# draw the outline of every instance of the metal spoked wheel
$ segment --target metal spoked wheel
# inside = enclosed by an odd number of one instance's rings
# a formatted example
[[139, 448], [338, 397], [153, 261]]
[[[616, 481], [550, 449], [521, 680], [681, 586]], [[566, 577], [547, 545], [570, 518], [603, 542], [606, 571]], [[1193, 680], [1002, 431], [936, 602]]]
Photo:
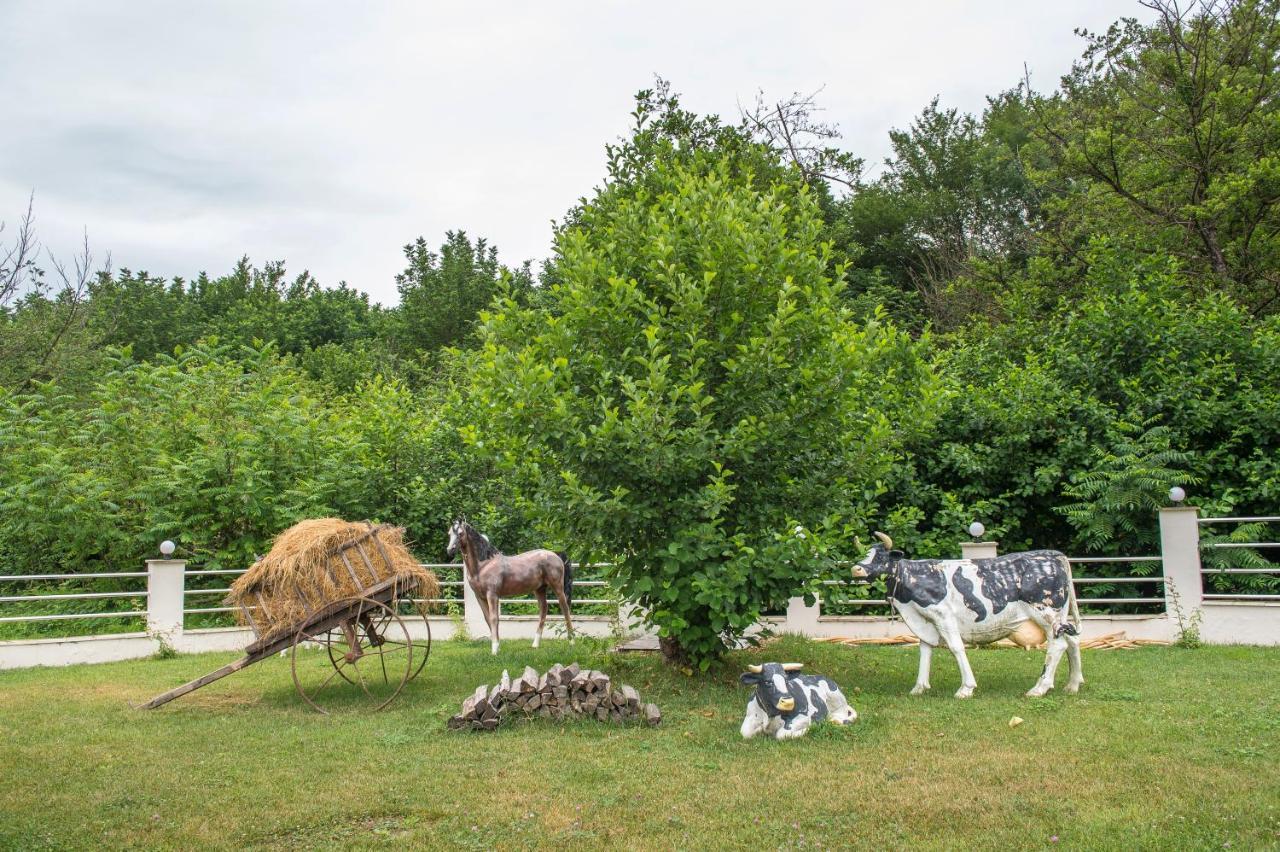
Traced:
[[[431, 649], [432, 639], [427, 607], [424, 603], [411, 602], [414, 612], [398, 617], [405, 619], [408, 624], [415, 624], [420, 617], [425, 637], [412, 640], [413, 671], [408, 676], [409, 682], [417, 677], [426, 665]], [[343, 679], [354, 685], [358, 682], [343, 669], [347, 668], [340, 664], [344, 659], [347, 649], [343, 634], [339, 628], [326, 632], [324, 644], [331, 664]], [[393, 647], [402, 643], [386, 634], [392, 619], [397, 615], [388, 609], [370, 619], [373, 634], [382, 638], [384, 643]]]
[[408, 679], [412, 680], [417, 677], [425, 666], [430, 655], [432, 640], [428, 609], [426, 603], [412, 602], [414, 612], [404, 617], [412, 624], [420, 618], [425, 637], [414, 640], [413, 652], [415, 663], [415, 669]]
[[[371, 712], [384, 708], [400, 693], [405, 683], [420, 671], [419, 650], [404, 621], [391, 606], [369, 598], [354, 598], [346, 603], [350, 614], [337, 627], [320, 629], [303, 627], [294, 637], [291, 665], [295, 687], [302, 698], [319, 712], [354, 704]], [[325, 653], [315, 653], [306, 646], [323, 646]]]

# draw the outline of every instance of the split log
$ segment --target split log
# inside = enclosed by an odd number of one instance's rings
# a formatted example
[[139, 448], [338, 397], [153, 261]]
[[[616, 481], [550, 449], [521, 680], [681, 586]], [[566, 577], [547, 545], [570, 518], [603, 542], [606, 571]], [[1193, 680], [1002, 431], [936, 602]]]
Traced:
[[646, 703], [643, 708], [644, 715], [647, 723], [652, 726], [658, 725], [661, 721], [661, 714], [656, 704], [650, 703]]
[[464, 701], [462, 708], [462, 716], [470, 718], [477, 704], [487, 696], [488, 690], [487, 686], [481, 685], [475, 690], [474, 694]]

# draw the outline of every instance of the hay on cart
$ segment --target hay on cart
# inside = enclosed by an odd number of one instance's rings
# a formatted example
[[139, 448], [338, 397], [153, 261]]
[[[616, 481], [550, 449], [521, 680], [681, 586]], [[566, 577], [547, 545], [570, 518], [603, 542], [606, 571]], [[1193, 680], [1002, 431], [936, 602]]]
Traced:
[[312, 613], [344, 600], [362, 596], [369, 587], [394, 578], [402, 596], [423, 599], [439, 598], [439, 583], [434, 573], [422, 566], [405, 545], [403, 528], [330, 518], [305, 520], [279, 533], [270, 550], [230, 586], [227, 604], [235, 607], [239, 622], [254, 629], [260, 639], [275, 637], [304, 625]]

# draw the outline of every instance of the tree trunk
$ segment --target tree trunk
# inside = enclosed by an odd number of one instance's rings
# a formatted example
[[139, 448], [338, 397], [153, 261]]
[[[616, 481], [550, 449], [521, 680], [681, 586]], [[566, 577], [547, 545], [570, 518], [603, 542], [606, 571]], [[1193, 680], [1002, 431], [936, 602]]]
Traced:
[[687, 652], [674, 637], [659, 637], [659, 644], [664, 660], [671, 665], [679, 667], [688, 667], [692, 665], [691, 659]]

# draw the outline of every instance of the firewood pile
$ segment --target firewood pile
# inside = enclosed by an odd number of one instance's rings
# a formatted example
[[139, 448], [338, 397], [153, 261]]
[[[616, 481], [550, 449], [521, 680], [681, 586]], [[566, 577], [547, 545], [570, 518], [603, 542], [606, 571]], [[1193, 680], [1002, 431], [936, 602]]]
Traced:
[[506, 718], [515, 716], [548, 718], [554, 720], [574, 718], [593, 718], [605, 722], [621, 722], [636, 719], [655, 726], [661, 722], [661, 714], [656, 704], [642, 702], [639, 692], [626, 683], [615, 687], [608, 675], [599, 671], [581, 668], [576, 662], [568, 666], [556, 664], [541, 675], [531, 667], [526, 667], [521, 675], [513, 680], [505, 670], [498, 684], [480, 686], [462, 704], [460, 712], [448, 720], [448, 728], [456, 729], [493, 730]]

